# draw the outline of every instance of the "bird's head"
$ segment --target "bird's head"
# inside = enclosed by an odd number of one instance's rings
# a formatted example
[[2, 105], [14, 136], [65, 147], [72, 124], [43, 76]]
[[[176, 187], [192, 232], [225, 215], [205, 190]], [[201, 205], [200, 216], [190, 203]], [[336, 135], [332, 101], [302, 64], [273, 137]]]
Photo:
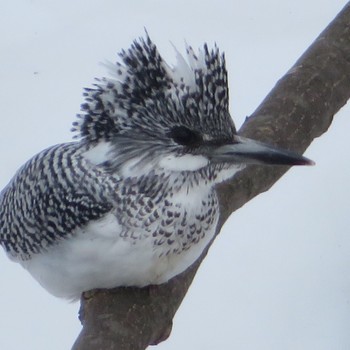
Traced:
[[[110, 169], [128, 177], [136, 176], [157, 170], [168, 173], [185, 172], [189, 174], [199, 174], [203, 177], [212, 177], [217, 183], [249, 163], [296, 165], [312, 164], [309, 160], [292, 152], [280, 150], [261, 143], [238, 136], [229, 113], [228, 81], [224, 55], [220, 54], [218, 49], [209, 50], [206, 44], [197, 54], [189, 45], [186, 49], [186, 59], [177, 51], [177, 66], [171, 67], [163, 60], [153, 42], [147, 37], [134, 42], [129, 50], [120, 52], [121, 63], [107, 64], [111, 77], [98, 79], [93, 88], [85, 89], [85, 102], [82, 106], [83, 113], [78, 116], [73, 128], [84, 141], [96, 146], [105, 145], [99, 149], [105, 153], [98, 158], [100, 163]], [[227, 175], [218, 176], [219, 172]]]

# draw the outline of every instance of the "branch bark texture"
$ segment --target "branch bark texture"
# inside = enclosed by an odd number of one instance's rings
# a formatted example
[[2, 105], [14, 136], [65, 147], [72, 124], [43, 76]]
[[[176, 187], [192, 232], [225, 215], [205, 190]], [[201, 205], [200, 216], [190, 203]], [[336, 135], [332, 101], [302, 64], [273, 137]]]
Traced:
[[[300, 152], [304, 151], [314, 139], [326, 132], [331, 123], [336, 112], [344, 105], [350, 96], [350, 1], [334, 20], [320, 35], [310, 47], [277, 84], [253, 114], [246, 121], [239, 132], [241, 135], [273, 144]], [[84, 293], [81, 299], [80, 318], [84, 328], [73, 346], [73, 350], [141, 350], [165, 340], [171, 332], [172, 320], [186, 293], [200, 264], [207, 252], [208, 247], [200, 259], [190, 268], [164, 285], [141, 288], [119, 288], [108, 290], [96, 290]], [[289, 168], [283, 167], [267, 167], [251, 166], [240, 172], [232, 181], [220, 185], [217, 190], [220, 198], [221, 214], [217, 234], [231, 213], [259, 194], [269, 189]]]

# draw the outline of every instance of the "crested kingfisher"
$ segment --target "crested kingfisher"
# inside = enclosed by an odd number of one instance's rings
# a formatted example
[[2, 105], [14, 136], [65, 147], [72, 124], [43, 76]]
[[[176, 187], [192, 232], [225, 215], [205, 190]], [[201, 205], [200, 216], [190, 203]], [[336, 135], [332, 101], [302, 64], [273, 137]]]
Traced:
[[82, 292], [97, 288], [110, 288], [122, 286], [142, 286], [164, 283], [185, 270], [195, 262], [213, 238], [219, 215], [219, 208], [215, 185], [234, 176], [248, 164], [311, 165], [312, 161], [293, 152], [279, 149], [238, 135], [229, 112], [228, 82], [224, 55], [215, 47], [210, 50], [206, 44], [197, 52], [187, 45], [185, 57], [176, 51], [177, 63], [173, 66], [166, 64], [151, 39], [147, 36], [134, 41], [129, 49], [121, 51], [117, 64], [107, 63], [108, 77], [97, 79], [93, 87], [84, 89], [84, 102], [72, 129], [75, 133], [75, 141], [49, 147], [36, 155], [21, 167], [0, 194], [0, 243], [10, 259], [21, 264], [48, 291], [54, 295], [72, 300], [79, 298]]

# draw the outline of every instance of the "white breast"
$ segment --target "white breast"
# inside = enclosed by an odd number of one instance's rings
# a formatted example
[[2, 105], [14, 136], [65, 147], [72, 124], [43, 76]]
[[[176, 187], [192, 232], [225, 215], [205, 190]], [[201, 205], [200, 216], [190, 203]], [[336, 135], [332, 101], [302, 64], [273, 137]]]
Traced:
[[208, 232], [206, 236], [195, 245], [179, 254], [167, 255], [162, 246], [154, 246], [152, 237], [143, 236], [141, 232], [136, 234], [140, 237], [134, 241], [120, 236], [121, 228], [115, 216], [110, 213], [103, 218], [90, 224], [83, 230], [79, 230], [70, 238], [63, 240], [45, 252], [33, 256], [31, 260], [22, 262], [22, 264], [42, 286], [55, 296], [74, 300], [78, 299], [83, 291], [99, 288], [111, 288], [121, 286], [143, 286], [151, 284], [162, 284], [182, 272], [194, 262], [200, 255], [213, 236], [216, 222], [213, 226], [212, 232]]

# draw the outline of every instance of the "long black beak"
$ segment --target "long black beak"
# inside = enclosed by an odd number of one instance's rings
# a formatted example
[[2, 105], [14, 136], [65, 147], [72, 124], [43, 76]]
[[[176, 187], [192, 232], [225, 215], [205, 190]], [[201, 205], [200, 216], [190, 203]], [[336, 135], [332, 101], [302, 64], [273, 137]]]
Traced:
[[235, 143], [223, 145], [211, 150], [208, 155], [211, 162], [215, 163], [220, 162], [225, 162], [241, 164], [256, 164], [279, 165], [314, 165], [315, 163], [311, 160], [296, 153], [278, 148], [256, 141], [242, 137], [236, 135], [235, 139]]

